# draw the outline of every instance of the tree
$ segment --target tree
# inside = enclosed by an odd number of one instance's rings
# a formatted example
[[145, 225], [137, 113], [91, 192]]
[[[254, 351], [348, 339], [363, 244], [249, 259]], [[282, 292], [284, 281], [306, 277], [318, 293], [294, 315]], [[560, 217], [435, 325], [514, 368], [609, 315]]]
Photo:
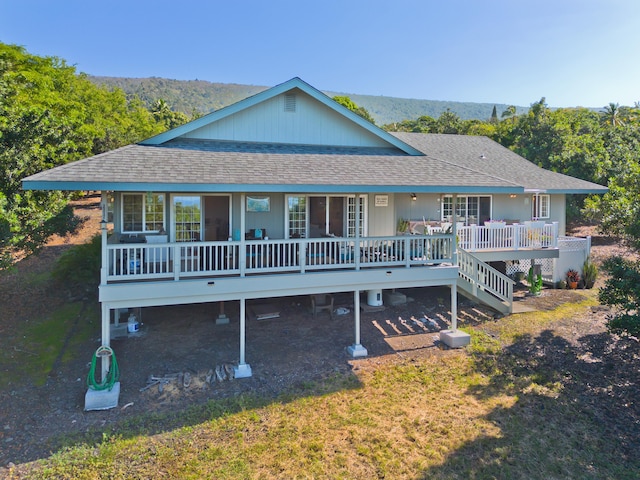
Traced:
[[509, 118], [513, 120], [514, 120], [516, 116], [517, 110], [516, 106], [512, 105], [510, 105], [502, 112], [501, 116], [505, 119]]
[[616, 311], [607, 319], [607, 327], [612, 333], [621, 334], [627, 334], [640, 337], [640, 262], [615, 256], [608, 259], [604, 262], [603, 269], [609, 273], [610, 277], [606, 280], [605, 285], [599, 292], [599, 301], [604, 305], [616, 307]]
[[603, 121], [613, 127], [616, 127], [624, 124], [624, 121], [622, 120], [621, 109], [618, 103], [610, 103], [606, 106], [605, 106], [603, 111], [601, 112]]
[[164, 99], [157, 99], [152, 106], [151, 111], [156, 121], [164, 126], [166, 130], [172, 129], [188, 122], [188, 117], [184, 113], [173, 111]]
[[489, 120], [489, 123], [496, 124], [498, 123], [497, 108], [495, 104], [493, 107], [491, 116]]
[[77, 75], [75, 69], [56, 57], [41, 57], [28, 54], [22, 47], [0, 44], [0, 269], [7, 267], [19, 252], [26, 254], [36, 253], [53, 233], [64, 235], [77, 227], [80, 222], [66, 204], [71, 194], [58, 191], [22, 191], [21, 182], [24, 177], [137, 140], [162, 131], [149, 112], [134, 102], [128, 104], [123, 92], [97, 87], [83, 75]]
[[436, 133], [453, 134], [457, 134], [461, 133], [462, 127], [462, 123], [458, 115], [453, 112], [448, 108], [444, 112], [443, 111], [436, 121]]
[[375, 121], [368, 111], [364, 107], [360, 107], [347, 96], [334, 96], [333, 100], [347, 108], [366, 120], [375, 125]]

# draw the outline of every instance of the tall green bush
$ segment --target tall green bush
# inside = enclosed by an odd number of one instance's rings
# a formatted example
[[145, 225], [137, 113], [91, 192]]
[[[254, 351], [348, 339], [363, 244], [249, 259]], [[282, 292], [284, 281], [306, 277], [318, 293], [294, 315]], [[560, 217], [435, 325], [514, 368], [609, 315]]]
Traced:
[[604, 286], [599, 293], [599, 301], [604, 305], [614, 306], [616, 310], [607, 320], [607, 326], [610, 332], [618, 334], [627, 334], [640, 337], [640, 262], [629, 260], [618, 256], [608, 258], [603, 265], [603, 269], [611, 275], [606, 281]]
[[53, 279], [65, 288], [78, 293], [82, 292], [83, 295], [93, 296], [97, 294], [100, 281], [101, 255], [101, 234], [96, 234], [91, 240], [84, 244], [76, 245], [72, 247], [61, 255], [53, 269], [52, 274]]

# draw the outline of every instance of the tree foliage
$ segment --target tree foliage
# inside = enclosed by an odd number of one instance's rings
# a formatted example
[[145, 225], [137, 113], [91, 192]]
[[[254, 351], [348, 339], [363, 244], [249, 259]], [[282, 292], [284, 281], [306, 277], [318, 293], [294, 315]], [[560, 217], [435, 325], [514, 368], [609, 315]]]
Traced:
[[354, 102], [347, 96], [334, 96], [333, 100], [347, 108], [366, 120], [375, 125], [375, 121], [368, 111], [364, 108], [359, 106]]
[[605, 261], [603, 267], [610, 275], [605, 284], [599, 293], [599, 299], [602, 304], [612, 306], [617, 309], [609, 318], [607, 324], [608, 328], [612, 333], [627, 334], [640, 337], [640, 262], [630, 260], [620, 257], [611, 257]]
[[131, 143], [160, 132], [165, 128], [137, 101], [128, 101], [122, 91], [98, 87], [58, 57], [41, 57], [29, 54], [20, 46], [0, 44], [0, 268], [8, 266], [18, 251], [28, 254], [38, 251], [52, 234], [65, 234], [77, 227], [80, 222], [66, 205], [71, 193], [40, 191], [22, 191], [21, 180], [27, 176], [126, 144]]

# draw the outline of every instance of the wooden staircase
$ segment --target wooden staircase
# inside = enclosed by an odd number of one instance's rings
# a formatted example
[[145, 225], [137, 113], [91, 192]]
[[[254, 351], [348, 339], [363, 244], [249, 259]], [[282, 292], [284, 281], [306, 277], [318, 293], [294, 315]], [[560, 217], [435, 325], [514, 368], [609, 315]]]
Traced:
[[459, 274], [457, 283], [458, 291], [464, 295], [483, 303], [503, 314], [511, 314], [513, 310], [513, 287], [515, 282], [508, 277], [463, 249], [458, 248], [457, 258], [458, 260]]

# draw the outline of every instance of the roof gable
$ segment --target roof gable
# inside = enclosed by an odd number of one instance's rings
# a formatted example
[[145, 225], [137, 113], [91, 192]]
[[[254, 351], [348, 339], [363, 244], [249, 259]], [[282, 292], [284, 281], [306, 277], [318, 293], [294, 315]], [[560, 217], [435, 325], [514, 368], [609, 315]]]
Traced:
[[178, 138], [230, 141], [237, 142], [281, 143], [308, 145], [330, 145], [353, 147], [394, 147], [409, 155], [423, 155], [421, 152], [394, 136], [372, 124], [296, 77], [284, 83], [176, 128], [150, 138], [140, 143], [142, 145], [160, 145]]

